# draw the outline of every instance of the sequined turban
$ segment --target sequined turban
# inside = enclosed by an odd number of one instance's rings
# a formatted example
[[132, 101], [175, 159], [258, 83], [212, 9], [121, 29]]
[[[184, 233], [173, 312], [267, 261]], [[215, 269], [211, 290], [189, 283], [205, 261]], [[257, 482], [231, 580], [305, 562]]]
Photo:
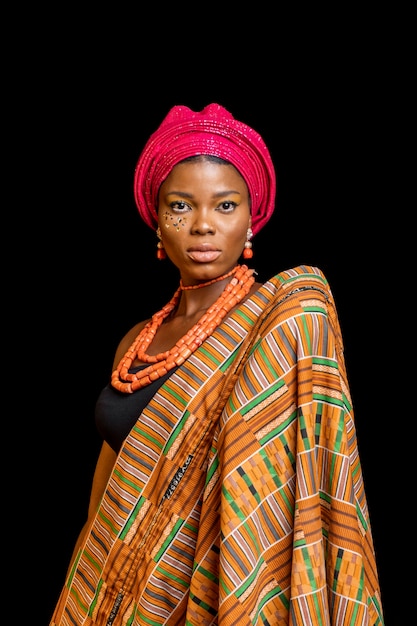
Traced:
[[243, 177], [247, 185], [251, 200], [252, 230], [255, 235], [269, 220], [273, 212], [275, 204], [276, 182], [275, 169], [269, 152], [261, 136], [254, 130], [236, 119], [223, 107], [217, 104], [210, 104], [200, 112], [195, 112], [185, 106], [174, 106], [156, 131], [150, 136], [137, 162], [134, 179], [134, 196], [140, 214], [145, 223], [153, 229], [157, 228], [157, 209], [159, 188], [176, 164], [187, 157], [204, 154], [217, 156], [232, 163]]

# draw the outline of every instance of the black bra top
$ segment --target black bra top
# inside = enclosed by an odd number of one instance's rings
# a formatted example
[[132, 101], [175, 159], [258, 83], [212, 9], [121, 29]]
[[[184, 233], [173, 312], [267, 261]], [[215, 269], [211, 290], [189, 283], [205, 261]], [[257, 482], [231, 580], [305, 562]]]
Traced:
[[[139, 415], [149, 402], [162, 384], [172, 375], [176, 368], [175, 368], [148, 385], [132, 393], [124, 393], [117, 390], [109, 383], [103, 388], [98, 397], [95, 407], [95, 423], [99, 433], [115, 452], [118, 453], [124, 440], [135, 423]], [[147, 366], [144, 365], [129, 369], [132, 374], [143, 368]]]

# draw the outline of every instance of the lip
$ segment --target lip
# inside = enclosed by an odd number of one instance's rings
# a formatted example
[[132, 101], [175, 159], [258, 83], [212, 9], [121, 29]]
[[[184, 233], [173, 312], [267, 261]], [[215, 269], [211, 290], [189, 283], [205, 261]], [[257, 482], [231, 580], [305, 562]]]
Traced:
[[201, 263], [214, 262], [220, 255], [222, 252], [210, 244], [200, 244], [192, 247], [187, 250], [189, 256], [193, 261]]

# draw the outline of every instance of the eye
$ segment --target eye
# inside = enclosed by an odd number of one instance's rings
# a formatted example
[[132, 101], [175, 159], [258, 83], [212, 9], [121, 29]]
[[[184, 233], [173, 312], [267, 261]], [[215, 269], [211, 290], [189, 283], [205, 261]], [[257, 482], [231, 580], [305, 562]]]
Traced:
[[227, 213], [233, 212], [237, 205], [238, 204], [232, 201], [224, 201], [219, 205], [218, 210], [222, 212]]
[[191, 210], [190, 206], [186, 203], [183, 201], [175, 201], [169, 204], [171, 210], [178, 213], [185, 212]]

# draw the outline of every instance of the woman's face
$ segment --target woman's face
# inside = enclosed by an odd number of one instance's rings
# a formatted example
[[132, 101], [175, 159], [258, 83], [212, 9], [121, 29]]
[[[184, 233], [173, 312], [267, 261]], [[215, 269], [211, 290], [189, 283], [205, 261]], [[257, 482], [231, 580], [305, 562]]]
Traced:
[[247, 235], [247, 231], [251, 224], [249, 192], [245, 181], [233, 165], [216, 163], [208, 161], [191, 161], [177, 164], [161, 186], [159, 193], [158, 219], [163, 245], [168, 256], [178, 268], [185, 284], [193, 284], [197, 281], [206, 280], [217, 277], [231, 270], [236, 264], [243, 250]]

